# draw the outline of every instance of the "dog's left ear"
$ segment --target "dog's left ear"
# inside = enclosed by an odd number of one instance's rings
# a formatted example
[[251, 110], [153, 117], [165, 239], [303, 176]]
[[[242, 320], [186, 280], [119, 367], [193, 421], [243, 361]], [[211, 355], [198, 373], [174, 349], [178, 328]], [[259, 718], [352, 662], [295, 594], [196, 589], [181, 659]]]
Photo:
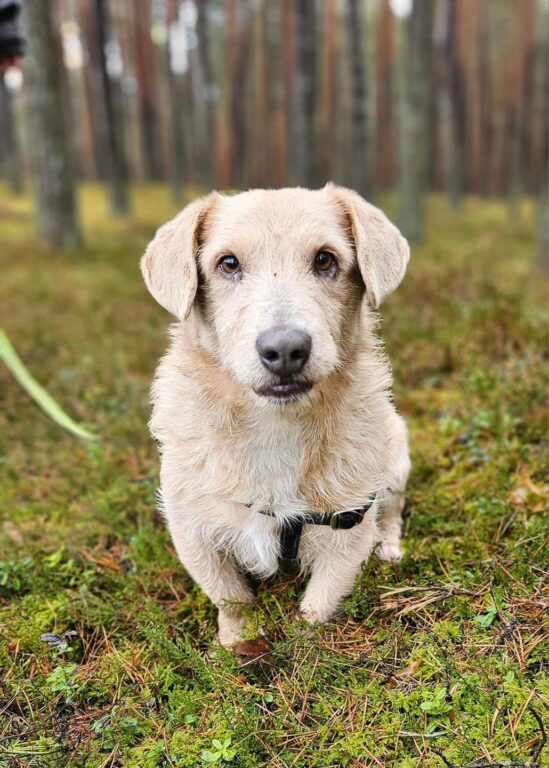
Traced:
[[404, 276], [410, 255], [410, 249], [407, 241], [381, 210], [368, 203], [354, 191], [330, 183], [326, 187], [335, 197], [349, 223], [360, 272], [366, 288], [367, 297], [374, 308], [379, 307], [385, 297], [397, 287]]
[[197, 291], [198, 281], [197, 255], [201, 231], [207, 214], [218, 194], [212, 193], [207, 196], [196, 200], [188, 205], [172, 220], [159, 228], [141, 260], [141, 270], [148, 289], [157, 302], [180, 320], [184, 320], [189, 314]]

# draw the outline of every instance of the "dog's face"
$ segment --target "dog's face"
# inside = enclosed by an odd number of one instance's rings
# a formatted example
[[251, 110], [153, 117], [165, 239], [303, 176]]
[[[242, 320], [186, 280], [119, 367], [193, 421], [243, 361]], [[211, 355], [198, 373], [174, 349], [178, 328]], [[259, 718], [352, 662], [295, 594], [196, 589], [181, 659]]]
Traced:
[[142, 259], [142, 270], [152, 296], [181, 320], [194, 311], [200, 343], [209, 350], [225, 370], [263, 402], [280, 404], [297, 401], [347, 361], [356, 340], [359, 308], [364, 294], [374, 307], [401, 281], [409, 256], [408, 244], [383, 214], [351, 191], [331, 185], [316, 191], [302, 189], [254, 190], [231, 196], [211, 195], [191, 203], [178, 217], [160, 229]]

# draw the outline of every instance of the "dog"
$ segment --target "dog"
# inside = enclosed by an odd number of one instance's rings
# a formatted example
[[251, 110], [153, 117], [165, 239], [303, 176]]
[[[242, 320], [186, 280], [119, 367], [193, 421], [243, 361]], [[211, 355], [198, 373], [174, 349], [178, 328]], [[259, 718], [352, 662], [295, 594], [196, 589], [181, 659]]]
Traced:
[[408, 243], [383, 212], [352, 191], [329, 183], [323, 189], [256, 189], [229, 195], [214, 192], [191, 203], [157, 232], [141, 260], [142, 275], [153, 298], [178, 320], [171, 328], [170, 348], [161, 360], [153, 383], [151, 431], [161, 447], [160, 503], [179, 558], [190, 575], [218, 608], [219, 643], [229, 648], [241, 639], [246, 627], [245, 608], [255, 599], [246, 572], [267, 579], [289, 560], [310, 577], [300, 604], [301, 615], [310, 623], [323, 623], [334, 615], [353, 588], [357, 574], [376, 546], [382, 559], [397, 560], [401, 557], [401, 525], [405, 487], [410, 469], [407, 427], [391, 401], [391, 370], [377, 334], [377, 307], [402, 281], [409, 259]]

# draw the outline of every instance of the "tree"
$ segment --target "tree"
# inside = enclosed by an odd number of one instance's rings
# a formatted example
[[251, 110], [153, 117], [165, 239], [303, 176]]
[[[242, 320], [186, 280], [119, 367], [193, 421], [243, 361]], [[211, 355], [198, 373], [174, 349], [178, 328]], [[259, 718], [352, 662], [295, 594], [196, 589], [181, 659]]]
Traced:
[[101, 70], [108, 142], [109, 162], [109, 177], [112, 207], [114, 213], [118, 215], [127, 215], [129, 210], [126, 165], [121, 133], [123, 121], [120, 97], [120, 83], [114, 83], [107, 70], [106, 51], [111, 35], [107, 0], [95, 0], [97, 16], [97, 31], [101, 56]]
[[157, 126], [157, 111], [154, 97], [153, 72], [153, 58], [150, 35], [149, 3], [144, 0], [133, 3], [136, 65], [138, 77], [138, 89], [140, 116], [141, 145], [145, 171], [145, 175], [148, 180], [158, 180], [163, 177], [162, 160], [160, 145], [160, 136]]
[[323, 151], [319, 161], [318, 174], [322, 182], [333, 178], [335, 171], [336, 149], [336, 112], [337, 94], [336, 90], [337, 68], [337, 13], [336, 0], [326, 0], [321, 4], [322, 16], [322, 39], [321, 46], [323, 53], [320, 63], [319, 105], [320, 109], [320, 133]]
[[542, 23], [540, 27], [545, 30], [545, 35], [542, 31], [539, 39], [538, 37], [536, 48], [537, 59], [536, 63], [539, 76], [537, 84], [539, 89], [540, 105], [539, 115], [542, 129], [542, 136], [540, 152], [541, 161], [540, 166], [539, 211], [537, 266], [545, 273], [549, 273], [549, 133], [548, 129], [549, 121], [549, 49], [546, 38], [547, 22], [549, 14], [539, 11]]
[[32, 177], [36, 200], [39, 232], [52, 245], [65, 248], [76, 244], [81, 240], [75, 193], [70, 164], [70, 151], [63, 94], [65, 90], [60, 40], [54, 25], [52, 4], [45, 2], [24, 3], [27, 38], [33, 42], [29, 46], [26, 64], [26, 109], [28, 125]]
[[208, 11], [209, 5], [208, 0], [200, 0], [196, 5], [197, 10], [196, 33], [197, 37], [196, 58], [198, 81], [195, 97], [194, 107], [199, 121], [197, 141], [198, 158], [203, 175], [203, 182], [212, 187], [214, 181], [213, 164], [212, 159], [214, 155], [213, 150], [215, 138], [215, 120], [214, 99], [216, 92], [213, 75], [211, 51], [210, 27]]
[[267, 3], [262, 2], [257, 4], [254, 10], [253, 28], [254, 52], [252, 69], [253, 73], [253, 106], [254, 116], [250, 129], [251, 141], [249, 150], [250, 158], [249, 166], [250, 182], [251, 186], [263, 186], [268, 185], [268, 168], [270, 135], [272, 128], [270, 124], [268, 111], [269, 93], [269, 80], [267, 66], [266, 19]]
[[427, 137], [430, 101], [430, 81], [434, 0], [414, 0], [411, 14], [404, 23], [401, 57], [400, 133], [399, 138], [400, 155], [399, 184], [399, 206], [398, 219], [403, 233], [412, 241], [418, 242], [422, 236], [423, 202], [427, 173], [427, 157], [426, 148], [429, 144]]
[[235, 186], [242, 186], [244, 178], [244, 174], [246, 127], [246, 80], [249, 68], [248, 53], [251, 46], [251, 40], [249, 34], [249, 19], [250, 15], [248, 5], [237, 0], [228, 0], [227, 5], [228, 51], [227, 61], [229, 72], [229, 115], [230, 127], [229, 176], [231, 183]]
[[179, 19], [179, 10], [177, 0], [169, 0], [167, 8], [168, 36], [168, 42], [166, 50], [167, 77], [169, 86], [170, 102], [171, 134], [171, 150], [170, 179], [173, 197], [176, 202], [180, 201], [183, 188], [184, 158], [185, 154], [183, 121], [184, 107], [184, 83], [181, 74], [175, 71], [174, 62], [175, 31], [179, 29], [178, 25]]
[[16, 129], [12, 95], [8, 90], [4, 78], [0, 73], [0, 124], [2, 128], [0, 135], [0, 144], [2, 173], [9, 182], [12, 191], [17, 194], [21, 192], [23, 188], [22, 170]]
[[360, 0], [348, 0], [348, 34], [350, 54], [351, 80], [351, 106], [353, 186], [361, 194], [365, 196], [367, 192], [368, 180], [367, 157], [367, 119], [366, 110], [367, 100], [363, 42], [364, 34]]
[[448, 188], [451, 206], [455, 209], [459, 204], [464, 193], [465, 181], [466, 137], [466, 105], [464, 76], [461, 59], [459, 54], [458, 35], [458, 0], [447, 0], [447, 84], [449, 113]]
[[389, 4], [389, 0], [383, 0], [378, 23], [375, 63], [376, 95], [376, 172], [375, 176], [377, 185], [385, 189], [393, 183], [395, 162], [394, 153], [393, 69], [394, 63], [394, 17]]
[[292, 183], [300, 185], [308, 185], [312, 183], [312, 172], [315, 147], [315, 102], [316, 42], [315, 31], [316, 25], [315, 0], [295, 0], [295, 12], [296, 70], [294, 84], [293, 135], [293, 156], [291, 164]]

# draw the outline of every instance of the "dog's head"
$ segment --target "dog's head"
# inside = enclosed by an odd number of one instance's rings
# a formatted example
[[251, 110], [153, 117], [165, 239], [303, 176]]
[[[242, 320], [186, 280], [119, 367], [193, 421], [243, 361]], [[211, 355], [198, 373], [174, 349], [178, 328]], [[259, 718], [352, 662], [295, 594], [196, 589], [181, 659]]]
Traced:
[[170, 222], [159, 229], [140, 263], [146, 284], [156, 300], [181, 321], [194, 314], [199, 342], [212, 353], [226, 371], [265, 402], [284, 404], [296, 400], [347, 362], [358, 339], [359, 312], [363, 299], [375, 309], [402, 280], [409, 257], [408, 243], [385, 215], [354, 192], [331, 184], [320, 190], [293, 189], [253, 190], [229, 197], [214, 193], [191, 203]]

